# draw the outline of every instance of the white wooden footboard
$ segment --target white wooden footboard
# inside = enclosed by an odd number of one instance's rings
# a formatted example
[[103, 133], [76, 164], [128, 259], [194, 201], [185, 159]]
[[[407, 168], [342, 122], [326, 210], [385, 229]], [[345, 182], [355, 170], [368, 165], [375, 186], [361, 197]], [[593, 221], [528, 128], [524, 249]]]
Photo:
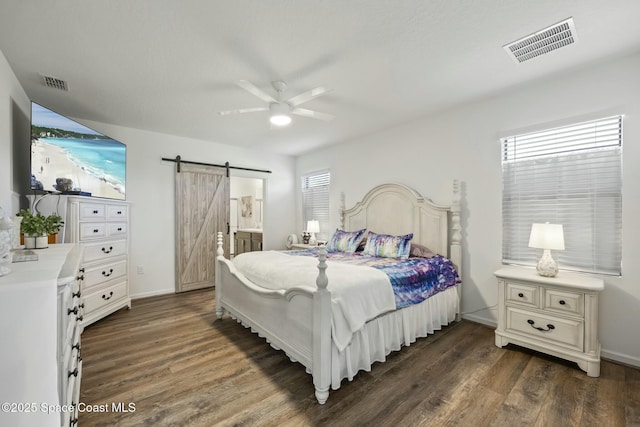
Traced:
[[234, 264], [224, 257], [223, 246], [223, 235], [219, 231], [217, 241], [218, 245], [215, 278], [216, 313], [218, 318], [222, 318], [225, 312], [267, 340], [274, 348], [283, 350], [292, 360], [301, 363], [313, 377], [316, 398], [320, 404], [324, 404], [328, 398], [331, 379], [331, 296], [327, 288], [328, 281], [325, 273], [326, 265], [326, 250], [322, 248], [319, 255], [319, 273], [315, 286], [291, 288], [286, 291], [278, 290], [267, 290], [252, 283], [235, 268]]

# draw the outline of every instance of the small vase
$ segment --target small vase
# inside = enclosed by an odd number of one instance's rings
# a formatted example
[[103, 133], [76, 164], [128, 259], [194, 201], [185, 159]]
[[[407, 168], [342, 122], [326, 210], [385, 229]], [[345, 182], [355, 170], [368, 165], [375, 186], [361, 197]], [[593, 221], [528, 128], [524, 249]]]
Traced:
[[48, 235], [44, 235], [42, 236], [36, 236], [35, 239], [35, 248], [38, 249], [47, 248], [49, 244], [48, 239]]

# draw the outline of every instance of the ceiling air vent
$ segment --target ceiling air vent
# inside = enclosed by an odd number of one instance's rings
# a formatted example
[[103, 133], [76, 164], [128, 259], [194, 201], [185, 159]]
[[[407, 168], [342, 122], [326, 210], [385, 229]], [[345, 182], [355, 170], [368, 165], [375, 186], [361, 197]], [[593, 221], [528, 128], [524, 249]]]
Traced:
[[532, 34], [504, 46], [503, 47], [516, 63], [520, 63], [548, 53], [559, 48], [570, 45], [578, 41], [572, 17], [565, 20]]
[[66, 91], [68, 91], [68, 86], [66, 81], [56, 78], [48, 76], [42, 76], [44, 84], [48, 87]]

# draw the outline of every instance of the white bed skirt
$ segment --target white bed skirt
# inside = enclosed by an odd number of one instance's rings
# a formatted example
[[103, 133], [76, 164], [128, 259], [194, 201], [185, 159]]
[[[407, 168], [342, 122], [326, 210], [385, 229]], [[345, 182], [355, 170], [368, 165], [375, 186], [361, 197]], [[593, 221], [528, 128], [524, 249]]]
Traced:
[[457, 285], [433, 296], [419, 304], [410, 306], [378, 317], [366, 323], [363, 328], [355, 332], [350, 343], [343, 352], [339, 352], [334, 343], [332, 347], [332, 358], [331, 387], [334, 391], [339, 388], [343, 378], [351, 381], [360, 370], [369, 372], [374, 362], [384, 362], [387, 355], [394, 351], [400, 350], [403, 345], [408, 346], [418, 338], [425, 337], [453, 321], [459, 311], [459, 298]]

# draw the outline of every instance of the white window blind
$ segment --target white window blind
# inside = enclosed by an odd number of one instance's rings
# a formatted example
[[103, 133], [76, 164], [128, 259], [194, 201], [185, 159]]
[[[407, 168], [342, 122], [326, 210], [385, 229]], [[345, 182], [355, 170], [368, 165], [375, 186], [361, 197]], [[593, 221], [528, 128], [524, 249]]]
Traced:
[[315, 234], [318, 240], [328, 240], [329, 232], [329, 196], [330, 172], [326, 171], [306, 175], [302, 177], [302, 203], [303, 213], [302, 217], [303, 221], [303, 230], [306, 229], [307, 222], [310, 220], [319, 220], [320, 232]]
[[561, 269], [616, 275], [621, 275], [622, 240], [622, 116], [616, 116], [538, 132], [508, 137], [502, 141], [503, 203], [503, 262], [509, 264], [535, 264], [541, 255], [541, 250], [527, 247], [532, 223], [548, 222], [564, 225], [565, 251], [552, 251], [552, 255]]

